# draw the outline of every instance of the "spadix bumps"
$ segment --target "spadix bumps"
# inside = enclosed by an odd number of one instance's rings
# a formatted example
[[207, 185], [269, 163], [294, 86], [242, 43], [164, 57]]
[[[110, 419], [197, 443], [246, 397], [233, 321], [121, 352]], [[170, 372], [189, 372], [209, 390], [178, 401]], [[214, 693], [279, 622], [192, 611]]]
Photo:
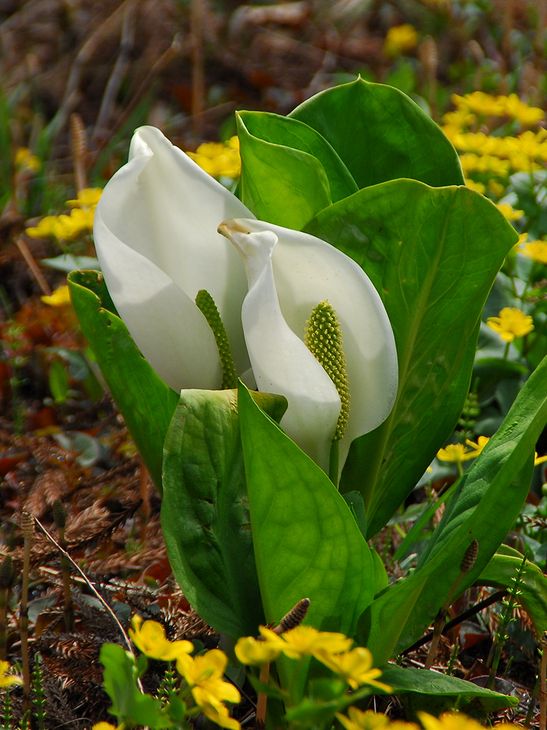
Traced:
[[307, 320], [316, 306], [327, 300], [339, 323], [347, 366], [350, 407], [344, 434], [340, 442], [340, 464], [345, 458], [352, 439], [377, 427], [391, 411], [397, 388], [397, 361], [392, 329], [379, 296], [360, 266], [332, 246], [313, 236], [255, 220], [250, 210], [173, 145], [156, 129], [144, 126], [134, 134], [128, 162], [107, 185], [97, 209], [94, 233], [98, 255], [112, 299], [141, 351], [163, 379], [175, 390], [190, 388], [216, 389], [223, 387], [223, 368], [215, 335], [195, 300], [199, 291], [206, 290], [217, 308], [227, 337], [237, 375], [254, 388], [287, 396], [289, 406], [280, 426], [325, 469], [328, 465], [328, 456], [342, 407], [339, 392], [328, 374], [304, 343]]

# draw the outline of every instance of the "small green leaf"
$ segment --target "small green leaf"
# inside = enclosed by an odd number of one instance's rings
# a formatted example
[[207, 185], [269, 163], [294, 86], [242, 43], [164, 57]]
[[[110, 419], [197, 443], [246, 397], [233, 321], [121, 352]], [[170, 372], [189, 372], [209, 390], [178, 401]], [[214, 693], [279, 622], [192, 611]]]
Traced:
[[163, 444], [168, 426], [178, 401], [178, 395], [163, 382], [143, 357], [130, 336], [124, 323], [116, 314], [101, 273], [94, 271], [73, 271], [68, 278], [72, 302], [84, 334], [90, 344], [109, 388], [157, 488], [161, 491], [161, 468]]
[[[523, 605], [533, 623], [537, 636], [542, 637], [547, 628], [547, 578], [539, 567], [531, 561], [527, 560], [522, 571], [521, 579], [518, 587], [519, 593], [517, 601]], [[513, 579], [516, 575], [522, 563], [523, 555], [516, 550], [506, 545], [501, 545], [479, 576], [477, 580], [478, 584], [509, 588], [513, 585]]]
[[161, 701], [141, 692], [136, 683], [138, 674], [134, 657], [119, 645], [107, 643], [102, 645], [100, 652], [100, 660], [104, 667], [104, 687], [112, 702], [109, 712], [115, 716], [120, 722], [129, 725], [147, 726], [151, 728], [167, 728], [171, 726], [171, 722], [162, 709]]
[[404, 178], [419, 180], [433, 186], [463, 184], [464, 180], [456, 151], [440, 129], [410, 98], [395, 88], [386, 85], [370, 83], [359, 78], [351, 83], [340, 85], [317, 94], [296, 108], [288, 117], [305, 123], [317, 131], [328, 141], [345, 164], [359, 187], [362, 188], [389, 180]]
[[[177, 581], [193, 608], [215, 629], [232, 637], [256, 634], [260, 623], [264, 622], [254, 560], [253, 543], [249, 520], [237, 406], [236, 391], [183, 390], [165, 440], [163, 481], [164, 489], [161, 512], [161, 521], [170, 562]], [[255, 394], [263, 406], [279, 419], [285, 407], [284, 399], [266, 394]]]

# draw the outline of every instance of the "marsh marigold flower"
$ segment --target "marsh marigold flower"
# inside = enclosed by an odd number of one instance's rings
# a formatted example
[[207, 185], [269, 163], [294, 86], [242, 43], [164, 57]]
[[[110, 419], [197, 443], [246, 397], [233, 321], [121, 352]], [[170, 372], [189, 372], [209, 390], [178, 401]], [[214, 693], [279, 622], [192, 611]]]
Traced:
[[362, 711], [355, 707], [348, 707], [348, 716], [340, 714], [335, 714], [338, 720], [346, 730], [419, 730], [419, 726], [414, 723], [409, 723], [402, 721], [392, 721], [385, 715], [370, 710]]
[[129, 629], [129, 636], [138, 649], [149, 658], [166, 661], [174, 660], [179, 658], [181, 654], [186, 655], [192, 652], [194, 647], [190, 641], [169, 641], [166, 637], [164, 627], [157, 622], [150, 620], [144, 621], [140, 616], [134, 615], [131, 622], [132, 628]]
[[322, 632], [310, 626], [299, 626], [280, 635], [262, 625], [259, 630], [261, 638], [257, 640], [251, 637], [245, 637], [239, 640], [235, 649], [236, 655], [243, 664], [261, 664], [275, 660], [281, 653], [292, 659], [298, 659], [308, 656], [313, 656], [317, 658], [326, 653], [333, 654], [344, 652], [350, 649], [353, 642], [343, 634], [331, 632]]
[[509, 343], [513, 342], [515, 338], [522, 337], [530, 333], [534, 328], [532, 317], [526, 314], [517, 308], [505, 307], [500, 311], [498, 316], [489, 317], [486, 322], [487, 326], [497, 333], [504, 341]]
[[[483, 726], [479, 722], [460, 713], [454, 712], [443, 713], [440, 717], [436, 718], [424, 712], [418, 712], [418, 716], [422, 725], [425, 730], [483, 730]], [[495, 726], [497, 730], [506, 730], [513, 729], [517, 730], [521, 726], [508, 723], [503, 723]]]
[[10, 674], [9, 673], [10, 666], [8, 661], [0, 661], [0, 689], [22, 684], [22, 679], [18, 676]]
[[224, 177], [235, 178], [239, 177], [241, 170], [241, 163], [239, 151], [239, 141], [238, 137], [234, 136], [225, 143], [206, 142], [198, 146], [195, 152], [187, 152], [188, 156], [196, 162], [201, 168], [214, 177]]
[[223, 679], [228, 660], [226, 655], [218, 649], [213, 649], [200, 656], [192, 657], [187, 654], [180, 654], [177, 659], [177, 669], [190, 688], [194, 700], [204, 715], [220, 726], [237, 730], [240, 724], [230, 716], [224, 702], [237, 703], [241, 700], [240, 694], [236, 687]]
[[538, 263], [547, 265], [547, 241], [543, 240], [535, 240], [533, 241], [526, 242], [519, 247], [518, 252]]
[[70, 304], [70, 298], [69, 289], [67, 285], [62, 285], [56, 289], [49, 295], [45, 295], [41, 296], [41, 301], [51, 306], [56, 307], [66, 306], [66, 305]]
[[40, 170], [41, 166], [41, 162], [39, 158], [31, 152], [29, 148], [25, 147], [21, 147], [16, 150], [14, 161], [14, 165], [17, 170], [30, 172], [34, 173]]
[[392, 57], [400, 55], [412, 50], [417, 46], [418, 38], [418, 34], [415, 28], [409, 24], [401, 24], [390, 28], [387, 33], [384, 45], [384, 51], [387, 55]]
[[437, 459], [444, 462], [455, 463], [460, 463], [474, 458], [479, 454], [475, 451], [468, 451], [464, 444], [458, 443], [454, 444], [449, 444], [443, 448], [439, 449], [436, 455]]
[[330, 654], [327, 652], [318, 651], [314, 656], [332, 671], [342, 677], [353, 690], [363, 685], [368, 685], [387, 693], [391, 692], [391, 687], [376, 680], [382, 674], [381, 670], [373, 667], [373, 660], [371, 652], [367, 649], [363, 647], [356, 647], [350, 651], [338, 654]]

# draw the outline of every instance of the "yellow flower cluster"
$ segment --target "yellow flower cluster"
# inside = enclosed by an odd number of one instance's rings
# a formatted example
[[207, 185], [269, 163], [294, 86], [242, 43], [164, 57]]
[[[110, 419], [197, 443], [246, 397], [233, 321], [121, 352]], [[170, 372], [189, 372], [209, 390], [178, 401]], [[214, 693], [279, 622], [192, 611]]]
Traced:
[[260, 637], [256, 639], [252, 637], [245, 637], [238, 640], [235, 649], [236, 656], [242, 664], [259, 665], [271, 662], [281, 655], [294, 659], [313, 657], [344, 679], [347, 685], [353, 689], [365, 685], [369, 685], [385, 692], [390, 692], [392, 688], [376, 680], [381, 674], [381, 670], [373, 668], [372, 655], [368, 649], [361, 647], [352, 647], [353, 641], [341, 633], [321, 632], [309, 626], [300, 625], [279, 635], [266, 627], [260, 627]]
[[477, 91], [463, 96], [453, 94], [452, 101], [458, 111], [472, 115], [483, 117], [492, 117], [513, 119], [523, 126], [534, 126], [544, 119], [544, 111], [540, 108], [530, 106], [524, 102], [515, 94], [494, 96], [481, 91]]
[[509, 307], [505, 307], [500, 311], [498, 316], [489, 317], [486, 322], [487, 326], [500, 335], [503, 340], [508, 343], [512, 342], [518, 337], [522, 337], [528, 334], [534, 329], [533, 320], [531, 316], [526, 314], [517, 308]]
[[504, 186], [500, 183], [516, 172], [531, 172], [543, 168], [547, 160], [547, 130], [539, 126], [535, 129], [526, 129], [515, 135], [502, 134], [503, 129], [489, 134], [484, 131], [484, 125], [493, 130], [509, 121], [525, 128], [537, 125], [544, 119], [543, 109], [527, 105], [514, 94], [506, 96], [494, 96], [481, 92], [474, 92], [465, 96], [453, 95], [452, 101], [456, 108], [443, 116], [442, 129], [458, 152], [468, 186], [480, 193], [486, 193], [485, 178], [497, 178], [488, 182], [488, 191], [496, 197], [502, 197]]
[[41, 162], [39, 158], [31, 152], [29, 148], [25, 147], [21, 147], [16, 150], [14, 160], [14, 165], [16, 170], [26, 172], [35, 173], [39, 171], [41, 167]]
[[140, 616], [134, 616], [129, 634], [133, 642], [143, 654], [153, 659], [167, 661], [176, 661], [177, 670], [184, 679], [191, 692], [194, 701], [204, 715], [214, 723], [230, 730], [240, 730], [240, 723], [229, 716], [229, 711], [225, 703], [240, 703], [240, 694], [236, 687], [223, 679], [228, 659], [222, 651], [215, 649], [195, 657], [190, 656], [194, 647], [190, 641], [169, 641], [166, 637], [164, 627], [154, 621], [143, 621]]
[[384, 53], [391, 57], [395, 57], [413, 50], [417, 46], [418, 38], [418, 34], [415, 28], [409, 24], [401, 24], [390, 28], [387, 33], [384, 44]]
[[224, 143], [207, 142], [198, 146], [195, 152], [186, 152], [201, 168], [214, 177], [226, 177], [234, 179], [240, 176], [241, 168], [241, 163], [239, 151], [239, 140], [236, 135]]
[[[420, 726], [415, 723], [400, 721], [391, 721], [384, 715], [370, 710], [362, 711], [354, 707], [349, 707], [347, 717], [341, 714], [336, 715], [343, 727], [348, 730], [420, 730]], [[477, 721], [458, 712], [443, 713], [440, 717], [436, 718], [424, 712], [417, 712], [423, 730], [482, 730], [483, 726]], [[516, 730], [521, 726], [506, 723], [495, 726], [503, 730]]]
[[76, 239], [81, 235], [93, 230], [94, 212], [102, 192], [101, 188], [86, 188], [79, 192], [77, 198], [66, 202], [71, 209], [70, 213], [56, 216], [46, 216], [39, 221], [38, 225], [26, 228], [26, 234], [32, 238], [54, 238], [59, 241], [68, 241]]

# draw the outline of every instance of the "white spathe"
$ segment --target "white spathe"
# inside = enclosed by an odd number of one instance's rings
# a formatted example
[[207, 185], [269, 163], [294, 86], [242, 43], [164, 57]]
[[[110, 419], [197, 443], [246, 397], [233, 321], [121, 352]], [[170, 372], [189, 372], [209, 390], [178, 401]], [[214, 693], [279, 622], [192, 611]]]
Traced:
[[[286, 395], [289, 407], [280, 425], [321, 466], [327, 469], [330, 446], [341, 404], [333, 383], [303, 343], [306, 322], [316, 304], [327, 299], [335, 311], [341, 326], [347, 362], [351, 400], [348, 426], [340, 447], [341, 466], [353, 439], [376, 428], [389, 415], [397, 392], [397, 358], [392, 328], [380, 298], [366, 274], [354, 261], [329, 244], [310, 235], [256, 220], [242, 203], [153, 127], [142, 127], [134, 133], [128, 161], [107, 184], [96, 211], [94, 233], [97, 253], [109, 292], [132, 337], [155, 370], [175, 390], [190, 388], [219, 389], [222, 375], [215, 342], [209, 326], [193, 300], [200, 289], [206, 289], [214, 298], [225, 325], [239, 375], [251, 369], [259, 390]], [[233, 246], [218, 232], [219, 225]]]

